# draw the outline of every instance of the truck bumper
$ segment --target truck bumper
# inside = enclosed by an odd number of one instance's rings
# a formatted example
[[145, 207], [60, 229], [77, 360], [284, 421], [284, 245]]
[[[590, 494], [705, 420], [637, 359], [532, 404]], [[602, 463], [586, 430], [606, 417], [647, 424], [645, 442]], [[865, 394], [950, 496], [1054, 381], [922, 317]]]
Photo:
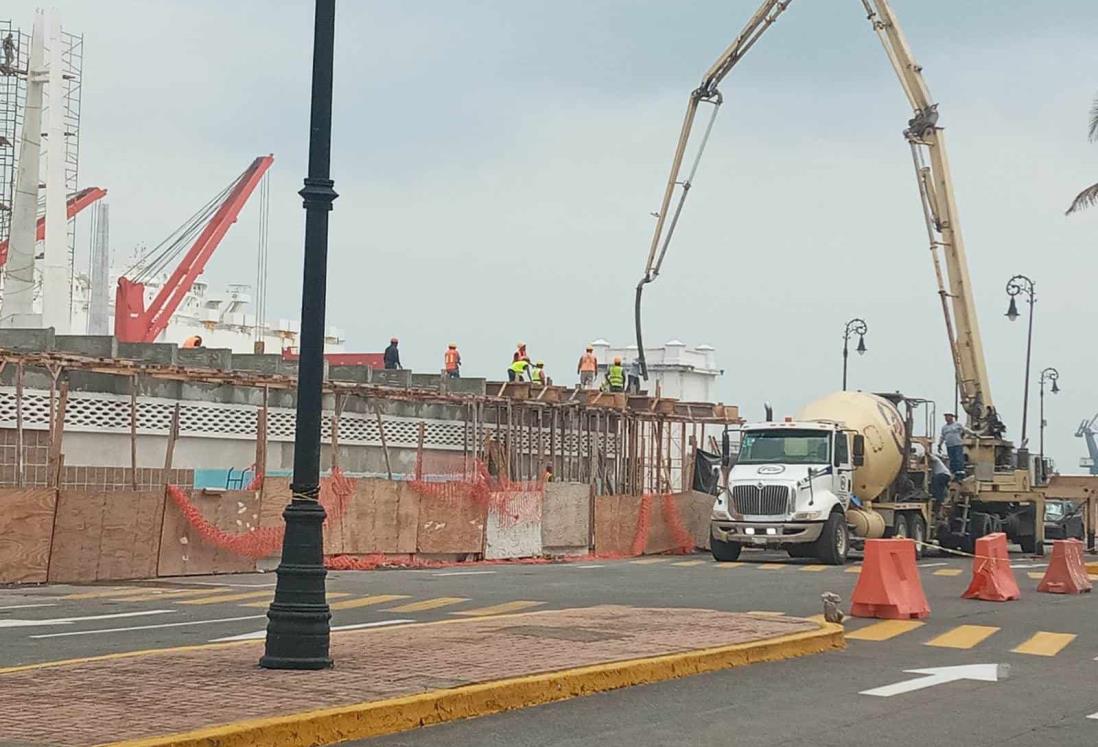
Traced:
[[823, 530], [824, 522], [765, 522], [713, 520], [711, 524], [711, 535], [716, 539], [723, 542], [732, 542], [752, 546], [778, 546], [789, 544], [812, 543], [818, 539]]

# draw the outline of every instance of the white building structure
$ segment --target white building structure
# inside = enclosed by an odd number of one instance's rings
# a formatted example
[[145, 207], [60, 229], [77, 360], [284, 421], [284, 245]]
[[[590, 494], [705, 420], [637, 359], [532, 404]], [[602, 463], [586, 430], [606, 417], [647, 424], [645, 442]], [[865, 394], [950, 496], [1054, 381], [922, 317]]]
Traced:
[[[647, 384], [641, 387], [654, 394], [658, 382], [661, 396], [694, 402], [717, 402], [717, 379], [724, 372], [716, 366], [715, 348], [705, 344], [691, 347], [676, 339], [657, 347], [645, 347], [645, 356], [649, 377]], [[605, 340], [600, 339], [591, 343], [601, 372], [615, 357], [620, 356], [628, 372], [631, 364], [637, 360], [637, 346], [615, 347]]]

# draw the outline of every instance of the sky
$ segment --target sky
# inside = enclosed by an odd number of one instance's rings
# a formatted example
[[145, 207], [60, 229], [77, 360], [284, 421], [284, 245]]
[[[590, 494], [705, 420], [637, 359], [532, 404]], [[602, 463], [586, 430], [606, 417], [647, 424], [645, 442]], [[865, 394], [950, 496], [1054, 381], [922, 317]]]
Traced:
[[[327, 322], [343, 331], [350, 351], [378, 351], [396, 334], [406, 366], [438, 371], [447, 342], [459, 343], [467, 374], [501, 378], [516, 342], [522, 339], [558, 383], [571, 383], [583, 344], [601, 337], [621, 346], [633, 340], [633, 299], [688, 94], [758, 5], [757, 0], [553, 0], [340, 0], [337, 12], [332, 175], [338, 195], [331, 218]], [[841, 386], [842, 329], [852, 316], [868, 321], [867, 355], [851, 358], [850, 387], [927, 397], [951, 410], [953, 373], [904, 128], [911, 111], [858, 0], [797, 0], [722, 84], [724, 104], [661, 277], [644, 292], [645, 342], [711, 343], [723, 370], [720, 397], [755, 419], [769, 400], [780, 417]], [[1098, 180], [1098, 144], [1086, 141], [1087, 112], [1098, 89], [1098, 4], [1085, 0], [892, 0], [942, 115], [995, 404], [1018, 440], [1024, 388], [1025, 324], [1006, 320], [1006, 280], [1021, 272], [1037, 284], [1029, 418], [1030, 449], [1037, 451], [1038, 371], [1055, 366], [1063, 392], [1046, 396], [1046, 451], [1064, 472], [1076, 471], [1085, 448], [1074, 429], [1098, 410], [1097, 210], [1068, 218], [1063, 212], [1077, 191]], [[86, 35], [80, 183], [109, 189], [112, 250], [119, 265], [141, 244], [153, 246], [234, 178], [257, 155], [272, 152], [269, 316], [298, 318], [304, 218], [298, 195], [306, 167], [313, 7], [302, 0], [177, 0], [56, 1], [67, 31]], [[249, 205], [205, 273], [212, 285], [254, 280], [259, 207]], [[12, 20], [29, 27], [36, 2], [8, 1]]]

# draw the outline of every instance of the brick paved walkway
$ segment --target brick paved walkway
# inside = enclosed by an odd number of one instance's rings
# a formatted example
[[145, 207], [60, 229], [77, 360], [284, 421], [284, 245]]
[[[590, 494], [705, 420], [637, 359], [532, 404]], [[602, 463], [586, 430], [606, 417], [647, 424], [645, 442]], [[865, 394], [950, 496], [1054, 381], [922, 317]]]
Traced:
[[248, 719], [294, 713], [305, 702], [310, 709], [351, 704], [548, 671], [748, 642], [817, 629], [811, 621], [690, 609], [647, 609], [608, 606], [335, 633], [331, 642], [336, 668], [320, 672], [265, 671], [255, 665], [263, 649], [262, 640], [229, 646], [80, 663], [0, 674], [0, 742], [34, 745], [86, 745], [167, 734]]

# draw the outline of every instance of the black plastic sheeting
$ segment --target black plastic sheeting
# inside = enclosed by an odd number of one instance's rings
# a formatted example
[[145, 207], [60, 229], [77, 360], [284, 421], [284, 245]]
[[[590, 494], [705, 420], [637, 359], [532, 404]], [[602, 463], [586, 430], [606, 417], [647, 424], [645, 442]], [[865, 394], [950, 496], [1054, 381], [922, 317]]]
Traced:
[[710, 453], [701, 449], [696, 449], [695, 456], [695, 464], [693, 480], [693, 490], [714, 495], [719, 494], [719, 474], [721, 458], [719, 454]]

